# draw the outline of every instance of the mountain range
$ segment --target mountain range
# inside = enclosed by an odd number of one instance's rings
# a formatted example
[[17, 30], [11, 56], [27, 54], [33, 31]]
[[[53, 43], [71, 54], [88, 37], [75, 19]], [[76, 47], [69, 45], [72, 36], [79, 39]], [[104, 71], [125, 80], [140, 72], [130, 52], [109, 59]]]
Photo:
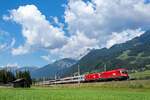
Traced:
[[[111, 70], [120, 68], [124, 68], [129, 70], [130, 71], [137, 71], [150, 69], [150, 30], [140, 36], [135, 38], [131, 40], [121, 44], [117, 44], [108, 49], [109, 48], [95, 49], [91, 50], [88, 54], [84, 56], [79, 60], [78, 61], [73, 59], [67, 58], [61, 59], [52, 63], [39, 68], [31, 66], [28, 66], [20, 68], [16, 67], [17, 66], [11, 67], [7, 66], [7, 70], [12, 70], [14, 73], [16, 70], [21, 71], [29, 70], [31, 74], [32, 78], [54, 78], [56, 74], [58, 78], [59, 77], [62, 77], [76, 75], [78, 74], [78, 65], [80, 68], [80, 74], [86, 74], [91, 73], [104, 71], [104, 67], [105, 65], [107, 70]], [[5, 68], [1, 68], [0, 66], [0, 69], [4, 69]]]
[[54, 78], [56, 74], [58, 77], [60, 74], [61, 76], [65, 69], [66, 70], [67, 69], [77, 62], [76, 60], [68, 58], [64, 58], [64, 59], [59, 60], [51, 64], [49, 64], [43, 67], [37, 69], [33, 71], [31, 71], [31, 74], [32, 78], [50, 78], [48, 77], [53, 78]]
[[99, 49], [95, 50], [93, 50], [86, 55], [82, 58], [75, 64], [66, 70], [65, 71], [63, 74], [63, 76], [69, 76], [75, 74], [77, 74], [78, 70], [78, 65], [80, 66], [80, 70], [81, 74], [92, 73], [102, 71], [104, 71], [104, 66], [106, 66], [107, 70], [111, 70], [121, 68], [125, 68], [131, 71], [135, 71], [142, 70], [150, 69], [150, 30], [140, 36], [135, 38], [131, 40], [121, 44], [117, 44], [108, 49], [106, 48]]
[[54, 63], [49, 64], [39, 68], [34, 66], [26, 66], [22, 67], [14, 66], [0, 67], [0, 70], [4, 69], [5, 70], [13, 72], [15, 75], [16, 71], [30, 71], [32, 79], [33, 78], [54, 78], [56, 73], [57, 76], [62, 74], [64, 71], [65, 70], [70, 67], [77, 62], [76, 60], [69, 58], [65, 58], [60, 60], [54, 62]]
[[37, 67], [33, 66], [26, 66], [22, 67], [14, 66], [8, 66], [6, 67], [0, 67], [0, 70], [4, 69], [5, 70], [10, 71], [14, 73], [16, 73], [16, 71], [30, 71], [31, 72], [37, 69]]

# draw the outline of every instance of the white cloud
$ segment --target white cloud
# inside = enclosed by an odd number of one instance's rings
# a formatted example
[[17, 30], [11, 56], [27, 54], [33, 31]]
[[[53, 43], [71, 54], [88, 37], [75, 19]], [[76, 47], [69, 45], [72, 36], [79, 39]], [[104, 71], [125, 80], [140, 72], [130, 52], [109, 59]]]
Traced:
[[50, 51], [52, 55], [53, 54], [60, 56], [58, 57], [65, 58], [74, 58], [78, 59], [79, 58], [85, 54], [91, 49], [96, 48], [98, 49], [99, 47], [97, 44], [97, 40], [95, 39], [90, 39], [83, 35], [82, 33], [78, 32], [77, 31], [77, 35], [74, 35], [70, 37], [67, 44], [65, 45], [60, 49], [54, 49]]
[[110, 35], [110, 40], [107, 41], [106, 46], [108, 48], [109, 48], [115, 44], [118, 44], [123, 43], [136, 37], [139, 36], [145, 32], [140, 30], [142, 29], [137, 29], [135, 30], [126, 30], [120, 33], [113, 32], [111, 36]]
[[22, 25], [22, 34], [25, 39], [25, 44], [22, 46], [17, 47], [19, 48], [14, 48], [12, 52], [13, 55], [17, 55], [29, 53], [30, 50], [28, 50], [34, 48], [39, 49], [53, 49], [62, 47], [66, 42], [66, 37], [64, 35], [64, 31], [60, 28], [52, 26], [50, 22], [46, 20], [45, 16], [41, 14], [41, 13], [37, 8], [36, 6], [32, 5], [29, 5], [25, 6], [20, 6], [18, 9], [10, 10], [10, 14], [9, 18], [8, 16], [3, 17], [4, 20], [8, 19], [16, 22], [17, 23]]
[[[12, 38], [8, 35], [1, 35], [0, 38], [0, 51], [4, 51], [9, 49], [13, 47], [15, 43], [15, 38], [10, 39]], [[8, 34], [8, 33], [7, 32], [7, 34]], [[2, 42], [2, 43], [1, 44], [1, 42]]]
[[[50, 22], [46, 20], [45, 16], [41, 14], [41, 12], [33, 5], [21, 6], [17, 9], [15, 9], [10, 11], [11, 16], [3, 16], [3, 20], [12, 20], [22, 25], [22, 34], [25, 39], [25, 44], [12, 49], [12, 54], [15, 55], [25, 54], [33, 51], [39, 49], [46, 49], [50, 51], [50, 54], [59, 56], [61, 58], [69, 57], [74, 58], [78, 58], [84, 55], [89, 52], [89, 49], [106, 47], [108, 48], [115, 44], [122, 43], [133, 38], [142, 34], [143, 33], [142, 28], [150, 28], [150, 12], [149, 14], [150, 6], [149, 2], [146, 5], [145, 0], [93, 0], [89, 1], [77, 0], [69, 0], [68, 4], [66, 4], [65, 9], [64, 15], [65, 23], [60, 23], [57, 17], [52, 17], [57, 27], [54, 27]], [[65, 24], [67, 26], [67, 30], [69, 34], [68, 37], [64, 35], [65, 33], [63, 29]], [[50, 60], [51, 56], [41, 56], [43, 59]]]
[[0, 68], [13, 67], [19, 68], [17, 67], [19, 67], [18, 63], [7, 63], [9, 64], [0, 66]]
[[125, 42], [132, 39], [137, 36], [138, 36], [144, 33], [143, 32], [139, 27], [143, 28], [144, 27], [149, 27], [150, 25], [150, 14], [148, 13], [150, 9], [150, 4], [146, 4], [145, 5], [144, 0], [133, 0], [135, 1], [127, 0], [112, 0], [114, 1], [108, 0], [94, 0], [86, 2], [82, 0], [69, 0], [68, 4], [66, 6], [64, 14], [65, 21], [68, 25], [67, 29], [68, 29], [69, 33], [71, 33], [71, 37], [69, 38], [68, 43], [61, 48], [57, 49], [51, 50], [51, 53], [54, 54], [58, 55], [61, 57], [71, 57], [76, 58], [80, 57], [81, 54], [85, 54], [89, 51], [87, 49], [107, 47], [108, 48], [115, 44], [117, 44]]
[[55, 23], [61, 28], [65, 27], [64, 26], [62, 23], [60, 23], [57, 17], [52, 17]]
[[9, 63], [5, 66], [10, 67], [19, 67], [18, 63]]
[[9, 45], [11, 41], [11, 38], [8, 32], [5, 31], [0, 29], [0, 51], [3, 51], [7, 49], [8, 47], [9, 49]]
[[8, 16], [4, 15], [3, 14], [3, 18], [2, 16], [3, 20], [5, 20], [6, 21], [10, 19]]
[[31, 53], [30, 48], [30, 47], [25, 46], [27, 47], [19, 46], [17, 49], [13, 48], [12, 50], [12, 54], [15, 55], [22, 55], [26, 54], [30, 51]]
[[107, 45], [106, 44], [111, 34], [112, 36], [112, 32], [116, 32], [119, 33], [125, 30], [126, 30], [130, 29], [135, 30], [139, 28], [150, 27], [150, 14], [149, 12], [150, 8], [150, 4], [145, 4], [145, 0], [94, 0], [85, 2], [82, 0], [69, 0], [69, 2], [66, 6], [65, 13], [64, 19], [65, 17], [65, 21], [68, 25], [68, 31], [73, 34], [76, 34], [77, 31], [81, 32], [86, 36], [93, 39], [93, 38], [98, 40], [99, 42], [100, 48], [102, 44], [103, 45]]
[[10, 34], [8, 32], [0, 29], [0, 38], [4, 36], [8, 36]]
[[0, 64], [0, 69], [4, 67], [6, 67], [1, 65]]
[[47, 56], [40, 56], [41, 58], [49, 62], [51, 62], [50, 56], [49, 55]]
[[13, 47], [14, 46], [16, 41], [15, 38], [12, 38], [12, 41], [10, 46]]
[[6, 47], [6, 45], [4, 44], [1, 45], [0, 43], [0, 51], [4, 50]]

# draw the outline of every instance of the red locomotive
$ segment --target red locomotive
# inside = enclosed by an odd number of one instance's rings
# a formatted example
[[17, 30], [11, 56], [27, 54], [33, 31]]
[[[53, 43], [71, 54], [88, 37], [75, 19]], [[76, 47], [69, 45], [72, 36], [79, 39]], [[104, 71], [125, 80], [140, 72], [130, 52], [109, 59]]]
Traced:
[[129, 78], [128, 73], [126, 69], [116, 69], [118, 70], [113, 70], [104, 72], [100, 72], [86, 75], [86, 77], [85, 81], [91, 81], [94, 80], [92, 81], [99, 80], [97, 81], [106, 80], [125, 80]]
[[58, 84], [71, 83], [84, 82], [97, 81], [101, 81], [116, 80], [127, 80], [129, 78], [128, 73], [126, 69], [116, 69], [118, 70], [113, 70], [104, 72], [100, 72], [86, 75], [75, 76], [73, 77], [69, 77], [58, 79], [54, 81], [49, 82], [52, 84]]

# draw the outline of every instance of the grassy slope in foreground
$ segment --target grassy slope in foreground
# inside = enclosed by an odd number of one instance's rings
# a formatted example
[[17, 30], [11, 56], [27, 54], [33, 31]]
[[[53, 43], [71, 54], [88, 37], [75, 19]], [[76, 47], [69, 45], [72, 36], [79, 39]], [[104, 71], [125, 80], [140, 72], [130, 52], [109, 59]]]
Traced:
[[80, 86], [77, 84], [71, 84], [63, 85], [51, 86], [48, 88], [33, 87], [30, 89], [16, 89], [12, 88], [0, 87], [0, 100], [149, 100], [150, 88], [150, 81], [148, 80], [146, 81], [133, 81], [111, 82], [93, 83], [80, 84]]

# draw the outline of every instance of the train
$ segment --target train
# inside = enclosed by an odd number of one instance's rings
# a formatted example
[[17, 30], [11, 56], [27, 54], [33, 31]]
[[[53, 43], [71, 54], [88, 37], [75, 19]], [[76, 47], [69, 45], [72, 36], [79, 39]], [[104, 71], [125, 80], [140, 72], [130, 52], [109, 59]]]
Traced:
[[118, 70], [113, 70], [104, 72], [100, 72], [84, 75], [86, 74], [71, 77], [67, 77], [54, 80], [52, 80], [51, 79], [50, 84], [61, 84], [76, 83], [80, 83], [78, 82], [83, 83], [89, 82], [104, 81], [110, 81], [114, 80], [117, 81], [121, 80], [125, 80], [129, 79], [128, 73], [127, 69], [116, 69]]

